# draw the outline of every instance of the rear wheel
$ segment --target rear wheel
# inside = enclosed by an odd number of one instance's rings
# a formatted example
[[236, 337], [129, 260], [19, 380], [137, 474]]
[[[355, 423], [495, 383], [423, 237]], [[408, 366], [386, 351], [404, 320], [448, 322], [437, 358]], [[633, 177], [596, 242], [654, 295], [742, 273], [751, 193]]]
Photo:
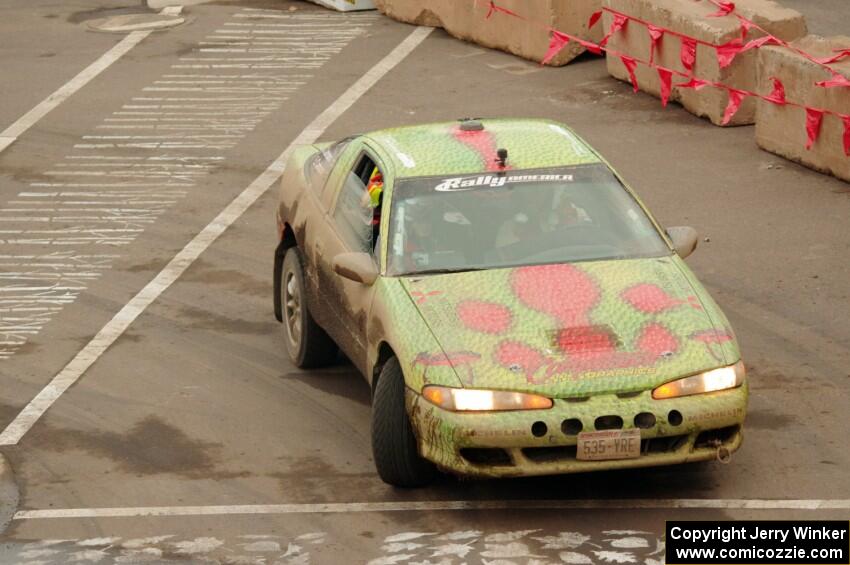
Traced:
[[383, 481], [396, 487], [414, 487], [423, 486], [431, 482], [436, 474], [436, 468], [433, 463], [419, 456], [415, 436], [405, 406], [405, 383], [403, 374], [397, 358], [392, 357], [385, 364], [380, 374], [373, 399], [371, 423], [371, 433], [373, 456], [378, 473]]
[[285, 343], [291, 360], [298, 368], [307, 368], [323, 366], [332, 363], [336, 357], [337, 347], [330, 337], [316, 323], [311, 316], [307, 299], [302, 257], [297, 247], [291, 247], [286, 252], [282, 269], [281, 295]]

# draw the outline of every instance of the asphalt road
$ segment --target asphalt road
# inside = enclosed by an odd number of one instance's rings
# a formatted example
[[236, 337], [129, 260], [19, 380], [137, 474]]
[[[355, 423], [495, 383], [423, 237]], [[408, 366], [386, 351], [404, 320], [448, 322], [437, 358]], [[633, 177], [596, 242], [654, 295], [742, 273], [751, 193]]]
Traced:
[[[289, 365], [271, 307], [271, 266], [275, 242], [274, 190], [265, 194], [193, 263], [14, 445], [1, 446], [24, 511], [3, 530], [12, 497], [0, 477], [0, 563], [122, 562], [169, 560], [304, 563], [491, 562], [662, 563], [665, 519], [846, 518], [850, 487], [847, 410], [850, 405], [850, 228], [850, 186], [756, 149], [752, 128], [721, 129], [608, 78], [603, 61], [587, 57], [564, 68], [546, 68], [452, 39], [437, 30], [326, 129], [323, 140], [393, 125], [478, 116], [549, 117], [569, 124], [603, 153], [632, 184], [664, 225], [693, 225], [705, 239], [689, 263], [728, 315], [739, 337], [752, 380], [746, 444], [730, 463], [523, 480], [461, 481], [446, 477], [426, 490], [396, 491], [377, 479], [369, 452], [369, 388], [346, 362], [321, 372], [302, 372]], [[0, 289], [7, 319], [0, 328], [0, 431], [206, 225], [269, 166], [300, 131], [414, 30], [376, 15], [334, 15], [307, 3], [281, 1], [206, 4], [187, 8], [188, 24], [151, 35], [32, 127], [0, 155]], [[122, 36], [87, 31], [86, 20], [106, 15], [97, 1], [44, 2], [9, 1], [0, 10], [1, 129], [6, 127], [121, 40]], [[813, 32], [845, 33], [850, 9], [845, 2], [789, 2], [808, 15]], [[775, 509], [747, 509], [758, 500], [845, 501], [839, 510], [812, 510], [778, 502]], [[717, 501], [712, 508], [677, 508], [690, 499]], [[241, 43], [253, 53], [222, 49], [222, 41]], [[581, 500], [572, 507], [546, 501]]]

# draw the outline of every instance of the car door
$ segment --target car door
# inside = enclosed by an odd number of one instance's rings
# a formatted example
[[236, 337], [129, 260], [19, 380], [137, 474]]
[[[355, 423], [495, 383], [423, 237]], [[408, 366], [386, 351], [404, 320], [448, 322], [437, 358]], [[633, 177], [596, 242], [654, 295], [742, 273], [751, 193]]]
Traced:
[[355, 141], [340, 161], [340, 174], [335, 174], [328, 180], [336, 185], [327, 187], [323, 196], [328, 196], [328, 212], [313, 244], [316, 284], [319, 298], [324, 304], [324, 309], [332, 314], [333, 320], [323, 326], [355, 364], [365, 373], [367, 343], [366, 332], [369, 311], [374, 287], [343, 278], [335, 273], [332, 266], [334, 257], [345, 252], [363, 252], [371, 254], [380, 272], [374, 249], [376, 231], [373, 225], [373, 209], [369, 204], [367, 185], [376, 167], [383, 176], [388, 172], [376, 153], [360, 141]]

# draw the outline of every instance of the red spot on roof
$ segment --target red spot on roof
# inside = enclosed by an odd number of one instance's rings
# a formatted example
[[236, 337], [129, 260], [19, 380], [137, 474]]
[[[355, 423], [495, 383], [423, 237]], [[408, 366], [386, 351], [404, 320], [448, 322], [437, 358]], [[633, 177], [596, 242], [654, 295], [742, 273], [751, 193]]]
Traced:
[[457, 141], [465, 145], [479, 154], [487, 171], [496, 171], [509, 169], [511, 167], [501, 167], [496, 161], [498, 147], [495, 139], [492, 134], [486, 130], [470, 131], [464, 131], [457, 126], [452, 129], [452, 134]]

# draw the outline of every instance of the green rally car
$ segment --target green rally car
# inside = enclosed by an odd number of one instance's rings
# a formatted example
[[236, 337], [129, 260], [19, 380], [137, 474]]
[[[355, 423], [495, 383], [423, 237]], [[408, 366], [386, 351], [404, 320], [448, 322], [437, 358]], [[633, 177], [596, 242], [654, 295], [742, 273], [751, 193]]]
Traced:
[[274, 265], [275, 315], [284, 325], [284, 342], [293, 363], [303, 368], [332, 363], [339, 347], [365, 376], [372, 388], [372, 442], [375, 464], [382, 480], [397, 486], [425, 485], [439, 469], [462, 475], [498, 477], [554, 474], [727, 458], [740, 446], [747, 402], [747, 385], [741, 355], [728, 320], [682, 260], [696, 248], [697, 236], [693, 228], [660, 228], [632, 191], [592, 148], [562, 124], [537, 120], [465, 120], [455, 122], [389, 129], [295, 150], [283, 174], [277, 220], [279, 240]]

